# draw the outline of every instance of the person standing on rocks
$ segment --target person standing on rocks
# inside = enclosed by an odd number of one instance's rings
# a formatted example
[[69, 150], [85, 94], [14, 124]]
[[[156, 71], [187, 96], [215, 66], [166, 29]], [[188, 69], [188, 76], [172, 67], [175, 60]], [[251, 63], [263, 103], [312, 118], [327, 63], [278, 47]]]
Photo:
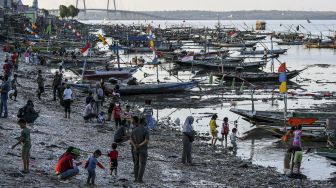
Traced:
[[183, 147], [182, 158], [182, 162], [183, 164], [192, 165], [192, 159], [191, 155], [192, 151], [192, 143], [194, 140], [194, 132], [192, 124], [193, 124], [194, 120], [195, 119], [191, 116], [188, 116], [185, 121], [183, 127], [182, 131], [183, 133]]
[[67, 84], [65, 91], [64, 89], [63, 97], [64, 105], [65, 113], [65, 117], [63, 118], [67, 118], [70, 119], [71, 106], [72, 100], [72, 94], [73, 94], [71, 89], [69, 84], [68, 86]]
[[133, 145], [134, 149], [134, 156], [135, 160], [134, 169], [135, 182], [142, 183], [143, 183], [143, 177], [146, 165], [148, 154], [149, 133], [149, 132], [144, 126], [144, 120], [143, 118], [140, 122], [139, 126], [133, 130], [131, 137], [131, 144]]
[[37, 95], [38, 99], [41, 99], [41, 94], [44, 93], [44, 78], [42, 76], [42, 71], [40, 70], [38, 70], [38, 75], [36, 80], [38, 85], [38, 89], [37, 93], [38, 91]]
[[95, 186], [96, 171], [95, 173], [96, 166], [98, 166], [102, 169], [106, 169], [105, 168], [102, 164], [98, 162], [98, 158], [102, 155], [102, 152], [100, 150], [96, 150], [93, 154], [88, 160], [85, 166], [88, 172], [87, 185], [91, 185]]
[[[18, 95], [17, 87], [20, 86], [20, 85], [17, 80], [17, 74], [14, 74], [13, 79], [12, 78], [10, 85], [11, 83], [11, 88], [13, 91], [13, 93], [9, 95], [10, 99], [16, 101], [18, 100], [16, 100], [17, 98], [17, 93]], [[14, 100], [13, 98], [14, 96]]]
[[[0, 102], [0, 117], [5, 118], [9, 117], [8, 116], [8, 110], [7, 105], [8, 97], [8, 93], [10, 89], [10, 86], [8, 82], [8, 77], [6, 74], [3, 78], [2, 83], [0, 86], [1, 99]], [[4, 111], [4, 116], [2, 116], [2, 114]]]
[[60, 99], [61, 93], [61, 88], [62, 80], [62, 76], [58, 73], [60, 72], [56, 71], [55, 76], [54, 76], [52, 85], [53, 91], [53, 100], [56, 101], [56, 92], [57, 94], [57, 95]]
[[210, 126], [210, 132], [212, 137], [211, 141], [211, 145], [214, 147], [215, 147], [217, 140], [217, 136], [218, 132], [217, 127], [218, 127], [216, 123], [216, 119], [218, 118], [217, 114], [214, 114], [211, 119], [209, 124]]
[[12, 146], [12, 149], [14, 149], [17, 145], [22, 144], [22, 153], [21, 155], [23, 163], [23, 173], [29, 173], [29, 161], [31, 145], [30, 132], [26, 125], [28, 123], [23, 119], [19, 119], [18, 124], [19, 124], [21, 129], [22, 129], [21, 134], [17, 143]]

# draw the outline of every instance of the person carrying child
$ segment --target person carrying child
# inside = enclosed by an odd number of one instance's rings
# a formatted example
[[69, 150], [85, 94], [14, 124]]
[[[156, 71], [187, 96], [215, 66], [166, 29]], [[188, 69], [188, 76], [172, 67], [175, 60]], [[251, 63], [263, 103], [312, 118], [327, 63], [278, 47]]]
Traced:
[[88, 160], [85, 166], [88, 172], [87, 185], [95, 185], [96, 171], [95, 173], [96, 166], [98, 166], [102, 169], [106, 169], [105, 168], [102, 164], [98, 162], [98, 159], [102, 154], [100, 150], [96, 150], [93, 154]]
[[118, 159], [118, 156], [119, 154], [117, 150], [116, 151], [117, 147], [117, 143], [113, 143], [112, 146], [112, 152], [111, 150], [108, 154], [109, 159], [110, 157], [110, 175], [114, 174], [113, 173], [114, 170], [115, 172], [115, 176], [117, 176]]

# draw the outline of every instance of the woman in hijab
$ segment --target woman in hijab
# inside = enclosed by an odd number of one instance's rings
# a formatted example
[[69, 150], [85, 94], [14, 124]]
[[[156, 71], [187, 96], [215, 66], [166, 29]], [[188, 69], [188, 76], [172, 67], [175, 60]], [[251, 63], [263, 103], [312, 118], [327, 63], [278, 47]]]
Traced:
[[182, 162], [184, 164], [191, 165], [192, 163], [191, 153], [192, 151], [192, 143], [194, 140], [194, 132], [192, 124], [193, 124], [194, 120], [195, 119], [191, 116], [188, 116], [186, 119], [182, 128], [183, 138], [183, 145]]

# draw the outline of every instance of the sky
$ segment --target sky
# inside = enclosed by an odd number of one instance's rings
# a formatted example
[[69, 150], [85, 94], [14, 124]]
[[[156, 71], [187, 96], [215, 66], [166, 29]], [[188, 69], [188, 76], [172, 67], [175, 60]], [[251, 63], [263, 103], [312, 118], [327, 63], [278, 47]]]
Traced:
[[[249, 10], [288, 10], [311, 11], [311, 10], [318, 11], [336, 11], [336, 0], [116, 0], [117, 9], [122, 10], [144, 11], [163, 10], [197, 10], [220, 11]], [[39, 0], [39, 8], [53, 9], [57, 9], [59, 5], [63, 4], [65, 5], [76, 4], [76, 0]], [[107, 5], [107, 0], [86, 0], [86, 4], [87, 8], [101, 8], [105, 9]], [[30, 4], [31, 6], [33, 0], [21, 0], [25, 4]], [[79, 0], [79, 8], [83, 7], [83, 0]], [[113, 0], [110, 0], [110, 7], [113, 8]]]

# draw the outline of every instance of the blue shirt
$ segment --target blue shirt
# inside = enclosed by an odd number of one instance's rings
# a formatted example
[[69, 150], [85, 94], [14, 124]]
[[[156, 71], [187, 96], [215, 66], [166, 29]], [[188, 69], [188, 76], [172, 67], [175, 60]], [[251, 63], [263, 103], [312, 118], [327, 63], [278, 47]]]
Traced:
[[87, 170], [90, 171], [94, 171], [95, 170], [98, 163], [97, 157], [96, 159], [94, 156], [91, 156], [88, 161], [88, 165]]
[[7, 99], [8, 97], [8, 93], [10, 89], [9, 83], [10, 82], [6, 81], [2, 83], [0, 87], [2, 91], [6, 91], [5, 92], [1, 92], [1, 97]]
[[152, 116], [153, 112], [153, 108], [149, 105], [145, 105], [143, 113], [147, 116]]

